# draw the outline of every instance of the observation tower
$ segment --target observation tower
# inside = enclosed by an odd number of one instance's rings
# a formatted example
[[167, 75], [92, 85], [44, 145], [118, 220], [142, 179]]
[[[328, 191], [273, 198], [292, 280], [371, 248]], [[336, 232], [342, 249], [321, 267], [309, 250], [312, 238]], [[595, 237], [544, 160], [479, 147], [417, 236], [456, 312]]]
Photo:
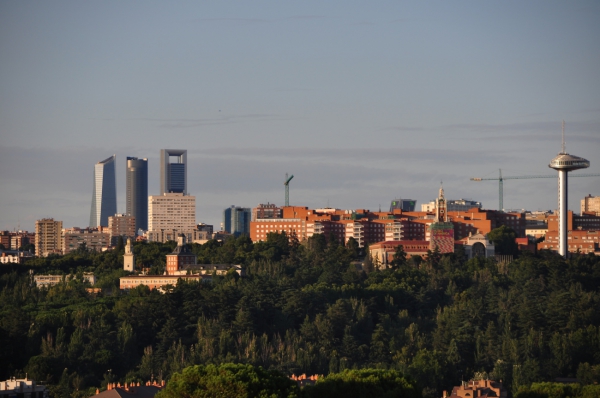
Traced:
[[563, 120], [562, 127], [562, 151], [550, 162], [549, 167], [558, 171], [558, 201], [559, 223], [559, 254], [566, 258], [568, 252], [567, 227], [568, 197], [568, 172], [579, 169], [588, 168], [591, 162], [583, 158], [571, 155], [566, 152], [565, 146], [564, 129], [565, 124]]

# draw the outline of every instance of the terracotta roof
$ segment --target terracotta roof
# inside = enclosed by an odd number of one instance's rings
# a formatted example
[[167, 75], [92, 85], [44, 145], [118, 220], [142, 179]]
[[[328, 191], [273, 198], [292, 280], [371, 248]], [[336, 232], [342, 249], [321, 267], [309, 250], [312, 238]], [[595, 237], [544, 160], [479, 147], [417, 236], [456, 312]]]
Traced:
[[121, 387], [116, 387], [110, 390], [106, 390], [89, 398], [116, 398], [127, 397], [150, 398], [154, 397], [161, 389], [157, 386], [134, 386], [136, 387], [131, 387], [127, 390]]

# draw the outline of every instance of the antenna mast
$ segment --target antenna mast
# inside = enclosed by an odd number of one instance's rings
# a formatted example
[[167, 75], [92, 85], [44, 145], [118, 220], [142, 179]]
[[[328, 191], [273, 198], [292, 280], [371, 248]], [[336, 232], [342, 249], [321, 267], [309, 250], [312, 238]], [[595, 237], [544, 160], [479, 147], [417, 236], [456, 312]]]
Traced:
[[565, 122], [563, 119], [562, 124], [562, 149], [561, 153], [566, 155], [565, 135]]

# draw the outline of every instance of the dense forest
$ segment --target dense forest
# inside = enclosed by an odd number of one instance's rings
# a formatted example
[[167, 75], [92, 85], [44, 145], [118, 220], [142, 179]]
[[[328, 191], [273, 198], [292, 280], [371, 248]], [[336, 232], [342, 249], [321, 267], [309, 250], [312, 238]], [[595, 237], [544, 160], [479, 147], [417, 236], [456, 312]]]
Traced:
[[[208, 283], [180, 283], [165, 294], [142, 286], [125, 294], [118, 291], [118, 278], [128, 274], [122, 270], [122, 244], [113, 251], [98, 253], [81, 248], [67, 255], [34, 259], [22, 266], [5, 265], [0, 270], [0, 379], [27, 375], [50, 385], [53, 396], [85, 397], [110, 383], [168, 379], [190, 365], [247, 364], [291, 374], [326, 375], [350, 369], [376, 369], [400, 372], [415, 381], [424, 397], [435, 397], [472, 376], [501, 379], [511, 392], [560, 377], [576, 377], [585, 385], [600, 381], [600, 259], [592, 255], [575, 255], [567, 260], [551, 252], [519, 253], [511, 263], [500, 264], [491, 259], [477, 258], [466, 261], [461, 251], [447, 256], [432, 251], [426, 259], [414, 258], [406, 260], [400, 248], [390, 269], [378, 270], [367, 252], [361, 253], [354, 241], [343, 247], [319, 234], [302, 243], [281, 234], [270, 234], [265, 242], [254, 243], [247, 237], [190, 246], [201, 263], [243, 264], [248, 274], [244, 278], [232, 273]], [[173, 250], [175, 244], [139, 243], [134, 246], [138, 266], [160, 274], [164, 269], [165, 255]], [[48, 289], [38, 289], [32, 282], [32, 273], [76, 274], [75, 278]], [[103, 292], [89, 295], [81, 274], [93, 271]]]

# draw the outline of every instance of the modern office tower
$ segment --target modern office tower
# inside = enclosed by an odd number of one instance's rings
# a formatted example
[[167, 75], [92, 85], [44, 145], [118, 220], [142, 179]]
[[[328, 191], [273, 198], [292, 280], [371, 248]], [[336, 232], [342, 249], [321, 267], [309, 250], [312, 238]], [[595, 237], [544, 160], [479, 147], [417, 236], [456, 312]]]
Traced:
[[564, 135], [564, 120], [562, 126], [562, 147], [561, 151], [551, 162], [548, 167], [552, 168], [558, 171], [558, 201], [559, 223], [559, 254], [566, 258], [567, 255], [567, 230], [568, 194], [568, 172], [575, 170], [589, 167], [590, 163], [588, 160], [566, 153]]
[[148, 230], [148, 162], [146, 158], [142, 159], [135, 157], [127, 157], [126, 164], [126, 214], [130, 215], [135, 217], [135, 228], [136, 234], [139, 229]]
[[161, 193], [180, 193], [187, 194], [187, 150], [163, 149], [161, 150], [160, 179], [160, 185]]
[[62, 228], [62, 221], [55, 221], [51, 218], [36, 220], [35, 228], [36, 232], [35, 237], [35, 250], [37, 256], [46, 256], [53, 253], [62, 254], [63, 249]]
[[94, 228], [101, 226], [108, 226], [108, 217], [117, 213], [116, 185], [115, 168], [116, 154], [94, 165], [94, 180], [92, 202], [89, 227]]
[[223, 215], [223, 229], [227, 232], [237, 236], [244, 234], [249, 236], [250, 234], [251, 208], [236, 207], [232, 205], [231, 207], [224, 210]]
[[412, 212], [415, 211], [416, 201], [417, 200], [411, 199], [394, 199], [391, 203], [390, 208], [390, 212], [392, 212], [397, 209], [399, 210]]
[[178, 235], [181, 233], [185, 234], [187, 241], [193, 242], [193, 233], [196, 229], [196, 207], [195, 196], [184, 195], [183, 193], [164, 193], [161, 195], [153, 195], [148, 198], [149, 215], [148, 230], [148, 239], [151, 241], [157, 241], [164, 242], [168, 240], [177, 240]]

